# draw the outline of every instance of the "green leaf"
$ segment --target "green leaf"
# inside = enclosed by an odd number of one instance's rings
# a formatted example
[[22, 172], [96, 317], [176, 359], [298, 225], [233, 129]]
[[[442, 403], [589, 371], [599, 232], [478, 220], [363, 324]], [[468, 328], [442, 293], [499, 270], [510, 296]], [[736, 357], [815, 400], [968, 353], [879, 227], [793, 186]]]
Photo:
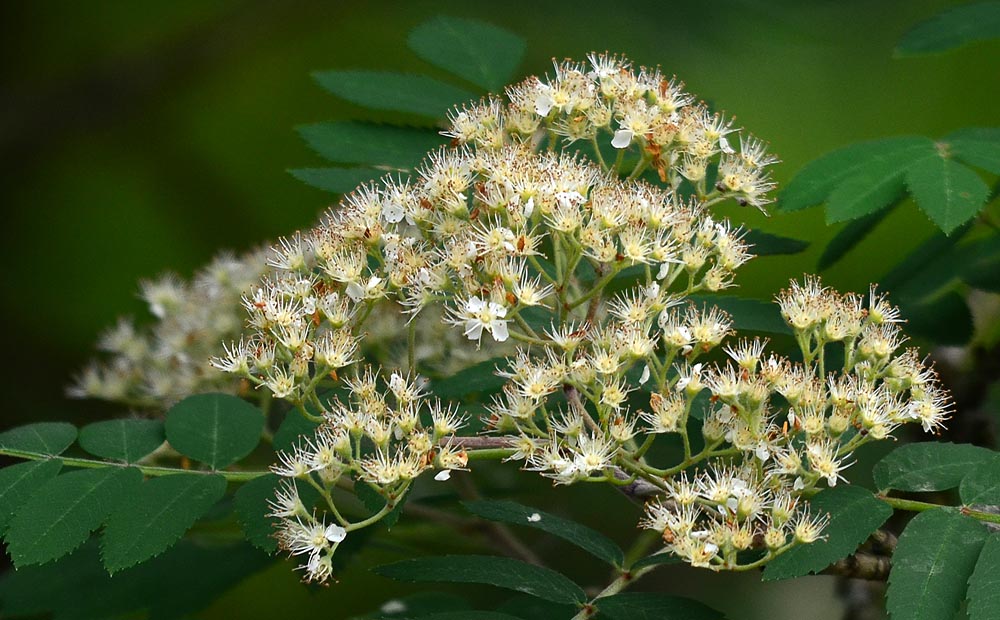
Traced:
[[407, 38], [408, 46], [421, 58], [433, 64], [488, 90], [499, 91], [513, 76], [525, 52], [526, 44], [522, 38], [511, 32], [478, 20], [440, 16], [423, 23], [414, 29]]
[[580, 587], [563, 575], [552, 570], [505, 557], [470, 555], [454, 555], [410, 559], [374, 568], [377, 574], [400, 581], [421, 582], [475, 583], [491, 585], [528, 594], [557, 603], [583, 603], [588, 599]]
[[810, 500], [810, 511], [814, 514], [829, 513], [830, 521], [824, 532], [827, 538], [810, 544], [796, 546], [768, 563], [763, 576], [763, 580], [774, 580], [791, 578], [819, 572], [831, 564], [849, 555], [893, 514], [892, 508], [875, 498], [871, 492], [857, 486], [844, 485], [825, 489]]
[[1000, 128], [994, 127], [974, 127], [957, 130], [945, 137], [943, 141], [949, 145], [950, 151], [954, 157], [968, 164], [988, 171], [994, 174], [1000, 175]]
[[933, 149], [933, 143], [927, 138], [916, 136], [905, 136], [857, 143], [828, 153], [804, 166], [786, 187], [779, 198], [779, 208], [783, 211], [795, 211], [823, 203], [837, 187], [849, 179], [863, 173], [874, 166], [884, 166], [888, 163], [916, 152], [926, 154], [929, 148]]
[[962, 502], [967, 505], [995, 505], [1000, 504], [1000, 455], [994, 453], [992, 458], [978, 464], [973, 468], [962, 479], [959, 486], [959, 492]]
[[933, 509], [919, 514], [911, 520], [900, 537], [894, 555], [887, 593], [887, 609], [894, 620], [936, 620], [953, 618], [965, 596], [967, 580], [972, 572], [987, 535], [987, 530], [978, 522], [951, 509]]
[[432, 131], [414, 128], [346, 121], [311, 124], [299, 126], [297, 130], [311, 147], [321, 156], [335, 163], [381, 165], [410, 170], [422, 161], [428, 152], [436, 149], [445, 143], [445, 139]]
[[961, 279], [972, 287], [994, 292], [1000, 292], [1000, 235], [994, 235], [975, 242], [965, 247], [966, 251], [961, 264]]
[[297, 179], [309, 185], [325, 191], [340, 194], [348, 194], [362, 184], [379, 178], [385, 175], [387, 171], [366, 167], [336, 168], [311, 168], [289, 169], [288, 172]]
[[82, 448], [93, 455], [108, 459], [134, 463], [153, 452], [162, 445], [165, 440], [163, 424], [160, 420], [129, 419], [119, 419], [90, 424], [80, 429], [79, 442]]
[[601, 533], [571, 520], [566, 519], [511, 501], [500, 501], [484, 500], [463, 502], [463, 506], [477, 516], [493, 521], [536, 528], [564, 539], [593, 555], [615, 566], [621, 567], [624, 562], [624, 553], [616, 543]]
[[13, 428], [0, 434], [0, 450], [50, 455], [58, 455], [65, 451], [77, 438], [77, 430], [72, 424], [59, 422], [41, 422]]
[[977, 214], [984, 206], [990, 190], [978, 175], [968, 168], [949, 159], [938, 157], [933, 157], [916, 162], [906, 172], [906, 182], [918, 205], [938, 227], [948, 234]]
[[824, 250], [817, 264], [818, 270], [825, 270], [836, 263], [866, 238], [871, 232], [891, 212], [891, 208], [885, 208], [850, 222], [836, 234]]
[[789, 255], [801, 253], [809, 247], [809, 242], [797, 239], [777, 235], [754, 229], [748, 232], [744, 237], [744, 241], [752, 245], [752, 252], [758, 256], [781, 255]]
[[705, 304], [717, 306], [731, 315], [736, 329], [777, 334], [791, 334], [791, 330], [784, 321], [781, 316], [777, 305], [754, 299], [726, 296], [692, 295], [689, 299], [697, 305]]
[[488, 394], [498, 392], [508, 380], [497, 375], [496, 370], [498, 366], [502, 368], [506, 366], [506, 358], [498, 357], [486, 360], [465, 368], [447, 377], [432, 382], [431, 390], [435, 396], [444, 400], [456, 400], [469, 394]]
[[[234, 494], [233, 501], [235, 511], [248, 541], [256, 547], [270, 554], [277, 552], [277, 542], [273, 535], [281, 518], [267, 516], [271, 509], [268, 502], [273, 500], [281, 478], [273, 474], [267, 474], [243, 484]], [[300, 499], [307, 510], [312, 509], [320, 498], [319, 492], [309, 484], [296, 482]]]
[[696, 600], [653, 592], [626, 592], [598, 599], [597, 606], [602, 616], [615, 620], [720, 620], [725, 617], [722, 613], [707, 606]]
[[109, 516], [102, 540], [102, 555], [105, 567], [112, 574], [158, 555], [176, 543], [190, 527], [224, 496], [227, 483], [222, 476], [190, 473], [165, 476], [148, 480], [125, 502], [121, 503]]
[[905, 34], [897, 46], [895, 52], [897, 56], [908, 56], [943, 52], [955, 49], [971, 43], [1000, 37], [1000, 2], [991, 1], [967, 4], [948, 9], [916, 25]]
[[293, 450], [300, 444], [303, 437], [311, 438], [315, 433], [318, 423], [309, 420], [295, 410], [290, 410], [286, 414], [274, 435], [272, 443], [273, 447], [276, 451], [283, 451], [287, 452]]
[[900, 446], [886, 456], [876, 464], [873, 470], [874, 481], [879, 490], [883, 492], [893, 489], [901, 491], [916, 492], [939, 491], [957, 487], [966, 474], [993, 458], [997, 454], [987, 449], [967, 444], [958, 444], [935, 442], [924, 442]]
[[234, 463], [246, 456], [258, 445], [264, 425], [264, 417], [261, 411], [247, 402], [228, 394], [215, 393], [194, 395], [183, 400], [172, 407], [166, 414], [166, 435], [171, 446], [186, 456], [207, 464], [215, 471]]
[[18, 510], [11, 521], [7, 535], [8, 549], [16, 567], [43, 563], [60, 557], [76, 548], [86, 540], [91, 532], [101, 526], [110, 512], [122, 501], [132, 496], [142, 481], [142, 474], [135, 468], [108, 467], [71, 472], [49, 480]]
[[665, 550], [642, 558], [633, 563], [631, 567], [633, 571], [643, 567], [676, 564], [683, 562], [679, 557]]
[[475, 99], [476, 95], [466, 90], [424, 75], [360, 70], [317, 71], [312, 75], [322, 87], [333, 94], [346, 100], [369, 109], [410, 113], [436, 119], [445, 117], [446, 111], [457, 104]]
[[969, 580], [967, 593], [968, 603], [967, 609], [970, 620], [994, 620], [1000, 617], [1000, 534], [992, 534], [987, 539], [980, 553], [973, 573]]
[[31, 496], [40, 486], [56, 476], [62, 468], [62, 462], [56, 459], [51, 460], [33, 461], [21, 463], [0, 469], [0, 535], [4, 532], [14, 514]]

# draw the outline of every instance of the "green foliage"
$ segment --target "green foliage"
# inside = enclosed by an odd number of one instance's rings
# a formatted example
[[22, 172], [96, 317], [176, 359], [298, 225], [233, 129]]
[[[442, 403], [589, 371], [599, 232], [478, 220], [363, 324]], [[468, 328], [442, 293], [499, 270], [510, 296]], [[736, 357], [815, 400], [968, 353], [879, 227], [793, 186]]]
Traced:
[[827, 538], [813, 543], [794, 547], [767, 564], [763, 576], [763, 580], [776, 580], [802, 576], [811, 573], [817, 573], [838, 560], [850, 554], [891, 516], [894, 511], [886, 504], [878, 500], [868, 491], [860, 487], [845, 485], [823, 490], [810, 500], [810, 509], [815, 513], [829, 513], [830, 521], [824, 532]]
[[432, 388], [436, 397], [446, 400], [456, 400], [473, 393], [486, 394], [498, 392], [506, 382], [506, 379], [495, 374], [497, 367], [503, 368], [506, 364], [506, 358], [496, 357], [464, 368], [449, 376], [433, 382]]
[[498, 91], [512, 78], [524, 54], [526, 43], [522, 38], [508, 31], [478, 20], [440, 16], [423, 23], [411, 31], [407, 41], [410, 48], [421, 58], [487, 90]]
[[968, 613], [970, 620], [994, 620], [1000, 616], [1000, 534], [994, 533], [987, 538], [980, 553], [973, 573], [969, 579], [967, 595], [968, 601]]
[[75, 549], [85, 541], [91, 533], [102, 525], [107, 517], [117, 506], [133, 497], [143, 479], [138, 469], [110, 467], [71, 472], [59, 476], [42, 485], [16, 513], [11, 521], [6, 537], [9, 552], [15, 565], [19, 567], [52, 561]]
[[63, 466], [60, 460], [54, 460], [33, 461], [21, 463], [0, 469], [0, 534], [3, 534], [16, 511], [27, 501], [37, 488], [57, 475]]
[[[827, 222], [832, 223], [858, 219], [877, 213], [899, 199], [904, 187], [908, 187], [918, 205], [940, 229], [949, 234], [978, 213], [985, 205], [990, 190], [976, 173], [955, 161], [955, 156], [965, 162], [990, 169], [1000, 145], [998, 130], [991, 128], [975, 128], [958, 131], [938, 142], [919, 136], [898, 137], [858, 143], [829, 153], [806, 165], [782, 193], [779, 204], [783, 211], [794, 211], [825, 202], [827, 206]], [[958, 141], [954, 146], [949, 140]]]
[[162, 555], [140, 565], [110, 576], [101, 564], [96, 540], [67, 556], [43, 566], [31, 566], [8, 572], [0, 582], [0, 601], [4, 617], [43, 617], [92, 619], [121, 617], [124, 613], [136, 618], [141, 611], [148, 611], [149, 617], [159, 620], [187, 617], [205, 607], [223, 592], [269, 564], [268, 557], [246, 544], [199, 546], [190, 541], [183, 541]]
[[248, 455], [259, 443], [264, 425], [264, 417], [261, 411], [252, 405], [234, 396], [221, 394], [201, 394], [189, 397], [178, 403], [168, 411], [165, 424], [167, 438], [171, 446], [186, 456], [207, 464], [215, 471], [228, 466]]
[[314, 151], [326, 159], [334, 163], [388, 166], [394, 169], [410, 170], [423, 160], [427, 153], [444, 144], [444, 138], [430, 131], [407, 127], [348, 121], [310, 124], [300, 126], [296, 129]]
[[570, 604], [586, 602], [587, 597], [579, 586], [560, 573], [514, 559], [494, 556], [462, 555], [458, 556], [441, 556], [410, 559], [374, 568], [377, 574], [400, 581], [421, 582], [475, 583], [491, 585], [524, 593], [553, 602]]
[[160, 420], [128, 419], [119, 419], [94, 423], [83, 427], [79, 433], [79, 443], [82, 448], [95, 456], [127, 463], [135, 463], [161, 446], [165, 440], [163, 424]]
[[278, 428], [273, 437], [272, 444], [273, 448], [278, 451], [291, 451], [299, 444], [303, 436], [311, 436], [318, 426], [318, 424], [306, 418], [297, 411], [291, 409], [285, 416]]
[[[994, 174], [1000, 175], [1000, 128], [989, 128], [976, 127], [961, 129], [948, 135], [944, 139], [950, 146], [952, 154], [958, 159], [968, 164], [988, 171]], [[1000, 3], [994, 3], [999, 7]]]
[[949, 51], [976, 42], [1000, 37], [1000, 2], [990, 1], [966, 4], [948, 9], [915, 26], [903, 35], [894, 52], [899, 56], [908, 56]]
[[690, 299], [698, 305], [704, 303], [715, 306], [731, 315], [735, 329], [742, 331], [749, 331], [784, 335], [791, 334], [791, 330], [782, 318], [778, 308], [775, 304], [754, 299], [725, 296], [691, 295]]
[[268, 502], [275, 497], [275, 492], [281, 479], [272, 473], [244, 483], [234, 494], [234, 507], [246, 538], [252, 545], [270, 554], [276, 553], [278, 549], [277, 542], [273, 536], [279, 519], [265, 516], [270, 512]]
[[914, 163], [906, 172], [906, 182], [914, 198], [939, 228], [946, 232], [951, 232], [977, 214], [984, 205], [989, 194], [989, 188], [975, 172], [953, 160], [940, 157], [931, 157]]
[[900, 537], [893, 558], [893, 568], [890, 574], [887, 595], [887, 609], [894, 620], [938, 620], [953, 617], [965, 597], [967, 581], [974, 568], [988, 532], [980, 523], [953, 510], [941, 508], [919, 513], [908, 525]]
[[967, 505], [996, 505], [1000, 504], [1000, 457], [994, 453], [991, 459], [978, 463], [975, 467], [970, 468], [968, 474], [962, 478], [959, 487], [959, 492], [962, 502]]
[[58, 455], [65, 451], [77, 438], [77, 430], [72, 424], [59, 422], [41, 422], [13, 428], [0, 434], [0, 450], [12, 451], [48, 455]]
[[987, 449], [967, 444], [959, 444], [931, 442], [902, 445], [895, 449], [875, 465], [873, 475], [876, 486], [883, 492], [893, 489], [901, 491], [915, 492], [938, 491], [958, 487], [964, 477], [995, 457], [995, 453]]
[[512, 501], [494, 501], [485, 500], [463, 502], [463, 506], [477, 516], [493, 521], [536, 528], [570, 542], [598, 558], [618, 567], [624, 565], [624, 553], [619, 546], [603, 534], [569, 519], [565, 519]]
[[114, 573], [160, 554], [171, 546], [202, 516], [224, 496], [227, 482], [221, 475], [178, 474], [148, 480], [109, 516], [102, 540], [102, 556], [109, 573]]
[[598, 599], [597, 604], [601, 616], [614, 620], [720, 620], [724, 618], [723, 614], [695, 600], [651, 592], [624, 592], [609, 597]]
[[836, 234], [824, 250], [817, 264], [817, 269], [825, 270], [837, 262], [867, 237], [890, 212], [892, 208], [885, 208], [850, 222]]
[[753, 253], [758, 256], [785, 255], [791, 255], [801, 253], [809, 247], [809, 242], [797, 239], [777, 235], [755, 229], [748, 231], [743, 240], [751, 245]]
[[369, 109], [402, 112], [433, 118], [441, 118], [444, 111], [460, 103], [474, 98], [474, 94], [463, 89], [423, 75], [370, 71], [324, 71], [313, 73], [314, 78], [324, 89], [341, 98]]
[[519, 620], [517, 617], [502, 613], [490, 611], [466, 610], [468, 611], [446, 612], [433, 613], [427, 615], [413, 616], [414, 620]]
[[386, 174], [385, 170], [367, 167], [345, 168], [327, 167], [329, 168], [309, 168], [289, 169], [288, 172], [297, 179], [307, 184], [322, 190], [339, 194], [349, 193], [360, 185], [379, 178]]

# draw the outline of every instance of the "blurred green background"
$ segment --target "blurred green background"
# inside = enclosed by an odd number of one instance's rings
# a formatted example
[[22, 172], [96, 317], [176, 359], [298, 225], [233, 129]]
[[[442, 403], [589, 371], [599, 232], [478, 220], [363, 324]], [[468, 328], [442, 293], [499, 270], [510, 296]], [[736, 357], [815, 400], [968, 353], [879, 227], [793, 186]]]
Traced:
[[[0, 187], [4, 217], [0, 255], [5, 269], [2, 306], [5, 329], [4, 428], [32, 419], [86, 420], [118, 413], [106, 405], [65, 400], [61, 389], [89, 356], [96, 334], [122, 314], [143, 316], [135, 281], [170, 269], [187, 276], [220, 249], [243, 250], [308, 225], [334, 197], [299, 183], [285, 169], [322, 164], [292, 130], [299, 123], [360, 117], [393, 120], [335, 100], [311, 81], [311, 70], [362, 68], [424, 72], [446, 78], [406, 49], [406, 32], [437, 14], [482, 18], [521, 34], [529, 43], [522, 69], [524, 75], [549, 71], [552, 57], [581, 59], [592, 49], [624, 53], [640, 64], [658, 64], [772, 146], [783, 162], [774, 169], [778, 182], [786, 182], [806, 162], [833, 148], [866, 139], [910, 133], [938, 136], [960, 127], [998, 124], [1000, 42], [978, 44], [943, 56], [893, 59], [891, 50], [906, 28], [953, 3], [930, 0], [811, 2], [748, 0], [695, 5], [665, 2], [376, 2], [260, 1], [78, 2], [4, 2], [0, 8], [0, 45], [7, 61], [0, 70]], [[386, 582], [351, 569], [341, 576], [344, 585], [307, 597], [285, 565], [279, 565], [240, 587], [214, 607], [214, 617], [285, 617], [323, 608], [338, 618], [384, 599]], [[829, 577], [760, 586], [755, 578], [711, 577], [689, 586], [693, 593], [728, 592], [717, 604], [734, 618], [838, 618]], [[754, 211], [733, 209], [725, 212], [739, 222], [814, 243], [805, 255], [756, 259], [739, 274], [740, 295], [769, 297], [791, 278], [815, 270], [816, 258], [837, 229], [825, 226], [821, 210], [765, 218]], [[856, 250], [824, 276], [835, 287], [862, 291], [935, 229], [911, 203], [896, 211]], [[593, 494], [563, 490], [565, 501], [585, 506]], [[616, 497], [625, 512], [619, 525], [634, 523], [634, 509]]]

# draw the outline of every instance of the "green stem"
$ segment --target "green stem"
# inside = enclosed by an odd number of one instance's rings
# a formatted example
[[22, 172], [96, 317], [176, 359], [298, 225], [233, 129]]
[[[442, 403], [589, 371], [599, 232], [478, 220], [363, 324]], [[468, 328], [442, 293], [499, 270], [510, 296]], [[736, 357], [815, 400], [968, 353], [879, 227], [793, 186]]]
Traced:
[[[912, 512], [921, 512], [938, 508], [948, 508], [949, 506], [927, 502], [889, 497], [878, 495], [877, 498], [895, 509], [904, 510]], [[1000, 514], [989, 513], [972, 509], [964, 506], [959, 508], [962, 514], [984, 522], [1000, 524]]]
[[85, 458], [63, 457], [33, 452], [10, 449], [0, 449], [0, 455], [35, 461], [60, 460], [67, 467], [90, 468], [119, 467], [134, 467], [146, 476], [155, 477], [178, 474], [185, 474], [220, 475], [230, 482], [246, 482], [271, 473], [269, 470], [227, 471], [193, 470], [173, 467], [151, 466], [113, 462]]

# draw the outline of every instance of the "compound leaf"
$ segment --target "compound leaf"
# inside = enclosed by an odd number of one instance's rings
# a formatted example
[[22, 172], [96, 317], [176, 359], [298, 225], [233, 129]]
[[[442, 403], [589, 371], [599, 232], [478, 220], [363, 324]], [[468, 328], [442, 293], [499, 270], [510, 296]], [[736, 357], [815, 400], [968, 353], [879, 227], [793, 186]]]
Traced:
[[944, 11], [916, 25], [905, 34], [897, 46], [895, 52], [897, 56], [908, 56], [943, 52], [958, 48], [971, 43], [1000, 37], [1000, 2], [989, 1], [961, 5]]
[[968, 168], [950, 159], [939, 157], [932, 157], [915, 162], [906, 172], [906, 183], [919, 206], [941, 230], [949, 234], [978, 213], [985, 205], [990, 189], [977, 174]]
[[817, 573], [833, 563], [849, 555], [891, 516], [893, 511], [887, 504], [878, 500], [868, 491], [860, 487], [844, 485], [824, 490], [810, 500], [810, 510], [815, 514], [829, 513], [830, 521], [824, 531], [828, 539], [805, 545], [796, 546], [768, 563], [763, 576], [764, 580], [775, 580], [797, 577], [812, 573]]
[[454, 555], [410, 559], [374, 568], [377, 574], [396, 580], [414, 582], [437, 582], [486, 584], [517, 591], [557, 603], [584, 603], [588, 598], [579, 586], [560, 573], [510, 558], [493, 556], [467, 555]]
[[953, 156], [968, 164], [988, 171], [994, 174], [1000, 175], [1000, 128], [992, 127], [973, 127], [958, 130], [945, 137], [944, 142], [948, 145]]
[[427, 153], [443, 145], [446, 140], [432, 131], [413, 128], [360, 122], [345, 121], [310, 124], [300, 126], [296, 129], [314, 151], [333, 163], [381, 165], [409, 171], [423, 160]]
[[14, 514], [31, 496], [40, 486], [57, 475], [62, 467], [62, 462], [57, 459], [25, 462], [0, 469], [0, 535], [4, 532]]
[[950, 509], [939, 508], [920, 513], [909, 523], [900, 537], [894, 555], [887, 593], [887, 608], [891, 617], [897, 620], [936, 620], [953, 617], [965, 597], [967, 581], [975, 566], [988, 532], [979, 522]]
[[102, 525], [110, 512], [121, 502], [131, 498], [143, 479], [141, 473], [135, 468], [108, 467], [66, 473], [48, 481], [15, 513], [7, 533], [8, 549], [16, 567], [44, 563], [58, 558], [81, 545], [93, 531]]
[[49, 455], [58, 455], [65, 451], [77, 439], [77, 430], [72, 424], [60, 422], [40, 422], [13, 428], [0, 434], [0, 450]]
[[839, 185], [875, 166], [881, 166], [916, 153], [926, 154], [929, 148], [933, 150], [933, 143], [927, 138], [916, 136], [904, 136], [858, 143], [830, 152], [804, 166], [792, 180], [781, 194], [778, 205], [782, 211], [795, 211], [823, 203]]
[[695, 600], [653, 592], [625, 592], [597, 600], [597, 606], [602, 616], [614, 620], [723, 620], [724, 614]]
[[142, 484], [126, 502], [122, 502], [109, 516], [102, 540], [102, 554], [104, 565], [111, 574], [159, 555], [178, 541], [188, 529], [224, 496], [227, 483], [222, 476], [190, 473], [165, 476], [151, 479]]
[[968, 587], [968, 612], [970, 620], [994, 620], [1000, 616], [1000, 534], [992, 534], [987, 539], [980, 553], [973, 573], [969, 580]]
[[967, 505], [979, 504], [995, 505], [1000, 504], [1000, 455], [994, 454], [993, 458], [980, 463], [975, 467], [970, 469], [968, 474], [962, 478], [959, 488], [960, 497], [963, 503]]
[[523, 56], [526, 46], [525, 40], [511, 32], [487, 23], [472, 19], [439, 16], [416, 27], [408, 36], [408, 46], [421, 58], [433, 64], [488, 90], [498, 91], [512, 78]]
[[160, 420], [131, 419], [117, 419], [90, 424], [80, 429], [79, 442], [82, 448], [93, 455], [108, 459], [133, 463], [148, 455], [161, 446], [165, 440], [163, 424]]
[[994, 458], [996, 454], [988, 449], [968, 444], [957, 444], [937, 442], [924, 442], [900, 446], [887, 455], [876, 464], [873, 471], [874, 481], [879, 490], [883, 492], [893, 489], [901, 491], [914, 492], [940, 491], [957, 487], [968, 472], [973, 471], [984, 463]]
[[339, 168], [330, 167], [326, 168], [311, 168], [289, 169], [288, 172], [297, 179], [313, 187], [329, 192], [340, 194], [349, 193], [362, 184], [379, 178], [386, 174], [386, 171], [368, 167], [349, 167]]
[[259, 443], [264, 424], [264, 417], [261, 411], [252, 405], [234, 396], [220, 393], [193, 395], [174, 405], [166, 414], [166, 436], [171, 446], [186, 456], [207, 464], [215, 470], [231, 465], [249, 454]]
[[444, 118], [445, 111], [459, 103], [471, 100], [476, 95], [466, 90], [424, 75], [360, 70], [318, 71], [312, 75], [323, 88], [341, 98], [369, 109], [402, 112], [433, 118]]
[[564, 539], [593, 555], [615, 566], [622, 566], [624, 562], [624, 553], [616, 543], [601, 533], [574, 521], [555, 516], [512, 501], [500, 501], [484, 500], [462, 502], [465, 508], [478, 516], [488, 520], [536, 528]]

